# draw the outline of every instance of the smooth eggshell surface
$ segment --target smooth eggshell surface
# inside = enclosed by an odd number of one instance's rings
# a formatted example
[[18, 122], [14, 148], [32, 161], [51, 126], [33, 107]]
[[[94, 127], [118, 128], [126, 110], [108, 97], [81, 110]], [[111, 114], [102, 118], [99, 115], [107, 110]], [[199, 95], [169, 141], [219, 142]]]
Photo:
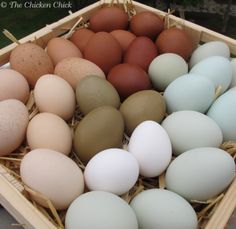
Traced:
[[[84, 189], [84, 181], [82, 171], [74, 161], [68, 157], [58, 152], [52, 150], [46, 149], [36, 149], [26, 154], [22, 160], [20, 168], [20, 174], [23, 181], [27, 186], [36, 191], [42, 194], [50, 200], [56, 209], [60, 210], [65, 209], [70, 205], [73, 200], [83, 193]], [[31, 195], [35, 201], [45, 207], [49, 207], [45, 200], [36, 195]]]
[[232, 71], [233, 69], [233, 75], [232, 80], [230, 85], [230, 89], [231, 88], [236, 86], [236, 58], [233, 58], [231, 61]]

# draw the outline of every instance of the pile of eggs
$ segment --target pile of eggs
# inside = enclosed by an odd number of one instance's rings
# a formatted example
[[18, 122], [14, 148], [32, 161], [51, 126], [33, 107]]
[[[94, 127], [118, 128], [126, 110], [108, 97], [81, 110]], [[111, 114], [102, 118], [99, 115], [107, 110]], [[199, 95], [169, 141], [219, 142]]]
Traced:
[[[164, 29], [163, 19], [151, 12], [141, 12], [132, 17], [130, 21], [123, 9], [115, 6], [99, 8], [89, 19], [89, 28], [78, 28], [68, 40], [62, 37], [54, 38], [49, 41], [45, 50], [33, 43], [20, 44], [11, 52], [9, 69], [0, 68], [0, 156], [10, 155], [24, 142], [32, 150], [23, 157], [20, 167], [20, 174], [23, 182], [29, 187], [49, 198], [57, 210], [67, 209], [65, 224], [67, 229], [108, 229], [197, 228], [197, 216], [189, 200], [205, 201], [218, 195], [229, 186], [235, 175], [235, 160], [225, 151], [219, 148], [223, 141], [236, 141], [236, 59], [230, 60], [230, 49], [224, 42], [218, 41], [209, 42], [196, 48], [191, 39], [184, 29], [176, 28]], [[166, 189], [155, 188], [143, 191], [135, 196], [128, 205], [120, 196], [132, 189], [139, 178], [151, 178], [159, 176], [165, 172]], [[34, 97], [39, 113], [29, 120], [29, 114], [25, 104], [29, 97], [30, 89], [34, 89]], [[70, 126], [76, 115], [76, 105], [83, 116], [74, 129]], [[84, 172], [70, 157], [72, 150], [85, 166]], [[33, 199], [44, 207], [48, 207], [44, 200], [32, 194]], [[130, 140], [126, 149], [122, 148], [124, 135]], [[175, 158], [171, 161], [173, 154]]]

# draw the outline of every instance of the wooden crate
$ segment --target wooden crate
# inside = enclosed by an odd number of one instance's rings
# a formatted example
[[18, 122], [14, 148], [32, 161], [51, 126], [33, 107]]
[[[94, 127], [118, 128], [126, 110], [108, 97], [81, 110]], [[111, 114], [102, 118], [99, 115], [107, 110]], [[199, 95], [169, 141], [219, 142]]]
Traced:
[[[56, 227], [38, 210], [35, 207], [29, 200], [25, 198], [23, 194], [24, 188], [14, 177], [10, 175], [4, 167], [0, 165], [0, 203], [14, 216], [16, 220], [26, 228], [30, 229], [34, 228], [41, 229], [56, 229]], [[51, 38], [63, 35], [66, 31], [65, 28], [71, 28], [78, 20], [82, 15], [85, 20], [88, 20], [92, 13], [106, 3], [99, 1], [60, 20], [43, 28], [32, 34], [20, 40], [20, 43], [24, 43], [30, 41], [36, 41], [38, 45], [45, 47], [47, 43]], [[190, 22], [183, 20], [170, 14], [169, 18], [171, 23], [176, 23], [182, 25], [192, 38], [197, 45], [200, 42], [207, 42], [215, 40], [225, 41], [229, 46], [232, 54], [236, 56], [236, 40], [230, 38]], [[236, 178], [229, 187], [217, 208], [205, 227], [207, 229], [220, 229], [224, 228], [227, 222], [236, 206]], [[12, 50], [17, 46], [14, 43], [0, 50], [0, 66], [1, 66], [9, 62], [9, 57]], [[167, 14], [164, 12], [133, 1], [133, 5], [135, 8], [136, 12], [145, 11], [151, 11], [163, 17]]]

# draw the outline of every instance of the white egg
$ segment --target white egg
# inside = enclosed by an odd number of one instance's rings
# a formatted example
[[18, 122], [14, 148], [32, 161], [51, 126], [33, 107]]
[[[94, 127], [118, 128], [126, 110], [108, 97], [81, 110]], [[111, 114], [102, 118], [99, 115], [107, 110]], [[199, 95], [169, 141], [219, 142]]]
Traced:
[[121, 149], [111, 148], [100, 152], [93, 157], [88, 163], [85, 169], [84, 174], [86, 184], [89, 189], [95, 191], [105, 191], [113, 193], [119, 195], [121, 195], [129, 191], [133, 187], [136, 182], [138, 178], [139, 172], [139, 166], [137, 161], [134, 156], [130, 153]]
[[152, 121], [144, 121], [136, 127], [130, 138], [128, 147], [128, 151], [132, 153], [138, 161], [140, 170], [140, 174], [146, 177], [154, 177], [160, 175], [167, 167], [170, 162], [172, 154], [171, 142], [168, 135], [162, 126], [156, 122]]
[[233, 72], [232, 81], [231, 80], [230, 88], [231, 88], [236, 86], [236, 58], [234, 58], [231, 60], [231, 64]]

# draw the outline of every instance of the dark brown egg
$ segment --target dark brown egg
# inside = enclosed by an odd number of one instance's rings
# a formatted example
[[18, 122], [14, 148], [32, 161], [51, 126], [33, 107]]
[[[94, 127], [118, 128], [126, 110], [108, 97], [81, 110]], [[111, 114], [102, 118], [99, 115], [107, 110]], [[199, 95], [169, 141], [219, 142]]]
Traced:
[[110, 83], [115, 87], [119, 94], [122, 99], [126, 98], [135, 92], [151, 88], [151, 85], [149, 77], [145, 71], [140, 67], [136, 65], [124, 63], [125, 64], [120, 64], [113, 67], [109, 73], [107, 78]]
[[138, 65], [146, 71], [147, 71], [149, 66], [152, 61], [158, 54], [157, 48], [153, 41], [147, 37], [138, 37], [136, 38], [135, 38], [128, 48], [124, 56], [124, 63], [128, 63]]
[[177, 54], [181, 56], [186, 60], [188, 60], [194, 49], [194, 45], [193, 42], [190, 37], [185, 31], [185, 30], [177, 28], [171, 28], [163, 31], [158, 37], [156, 41], [156, 44], [158, 48], [158, 50], [160, 54], [167, 53], [173, 53]]
[[121, 63], [122, 59], [122, 49], [118, 42], [116, 40], [110, 33], [104, 32], [99, 32], [92, 36], [91, 38], [88, 42], [84, 50], [84, 58], [94, 63], [100, 67], [104, 72], [106, 74], [108, 73], [111, 68], [120, 63]]
[[70, 36], [70, 41], [71, 41], [79, 48], [81, 52], [83, 52], [85, 47], [86, 46], [88, 41], [94, 34], [95, 33], [91, 30], [86, 28], [81, 28], [77, 30], [72, 34], [71, 38]]
[[130, 30], [137, 36], [146, 36], [150, 38], [151, 39], [156, 39], [157, 35], [164, 29], [164, 25], [163, 21], [159, 16], [152, 12], [149, 12], [146, 11], [138, 13], [134, 16], [133, 16], [130, 22]]
[[94, 32], [98, 32], [102, 31], [111, 32], [112, 30], [121, 29], [126, 29], [128, 26], [128, 16], [123, 9], [115, 6], [106, 6], [108, 7], [104, 7], [96, 11], [94, 15], [93, 14], [89, 21], [90, 23], [90, 27]]

